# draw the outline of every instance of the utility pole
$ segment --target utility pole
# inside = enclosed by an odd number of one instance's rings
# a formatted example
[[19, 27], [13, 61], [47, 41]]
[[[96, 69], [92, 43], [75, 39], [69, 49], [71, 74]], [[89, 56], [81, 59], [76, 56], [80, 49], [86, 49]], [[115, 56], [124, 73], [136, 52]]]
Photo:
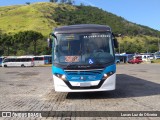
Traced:
[[[120, 47], [120, 41], [119, 43], [119, 55], [121, 52], [121, 47], [120, 49], [121, 45]], [[122, 38], [122, 34], [118, 34], [118, 37]]]
[[158, 47], [160, 53], [160, 46], [159, 39], [160, 37], [158, 37]]
[[119, 44], [119, 55], [120, 53], [120, 42]]

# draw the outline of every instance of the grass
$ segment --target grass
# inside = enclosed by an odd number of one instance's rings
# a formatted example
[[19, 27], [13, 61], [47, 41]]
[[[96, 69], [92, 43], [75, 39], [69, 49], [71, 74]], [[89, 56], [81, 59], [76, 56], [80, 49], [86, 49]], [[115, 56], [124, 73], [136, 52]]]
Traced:
[[160, 65], [160, 59], [155, 59], [157, 60], [152, 60], [151, 63], [159, 63]]
[[38, 67], [52, 67], [52, 64], [46, 64], [45, 65], [41, 65]]
[[19, 32], [19, 31], [32, 30], [39, 32], [41, 32], [43, 35], [48, 36], [48, 34], [52, 31], [53, 27], [57, 26], [57, 25], [54, 20], [51, 19], [52, 14], [54, 14], [54, 9], [59, 5], [51, 3], [47, 2], [49, 3], [39, 3], [28, 5], [14, 6], [0, 7], [0, 29], [5, 33], [9, 33], [13, 34]]
[[49, 32], [49, 29], [47, 25], [42, 21], [46, 21], [45, 18], [41, 17], [43, 15], [40, 12], [33, 8], [29, 6], [24, 6], [19, 8], [18, 8], [9, 12], [9, 13], [4, 16], [3, 15], [0, 19], [0, 28], [2, 27], [5, 32], [10, 33], [15, 33], [21, 31], [30, 30], [34, 30], [40, 32], [44, 33], [42, 34], [48, 34], [45, 32]]

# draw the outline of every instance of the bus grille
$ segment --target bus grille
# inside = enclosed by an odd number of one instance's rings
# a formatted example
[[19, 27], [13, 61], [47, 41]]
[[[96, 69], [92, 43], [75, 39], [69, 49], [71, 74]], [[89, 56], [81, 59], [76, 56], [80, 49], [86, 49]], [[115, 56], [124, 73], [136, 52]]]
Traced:
[[75, 71], [66, 70], [65, 73], [66, 71], [67, 75], [99, 75], [104, 71], [102, 70], [91, 70], [87, 71], [89, 70], [77, 71], [79, 70]]

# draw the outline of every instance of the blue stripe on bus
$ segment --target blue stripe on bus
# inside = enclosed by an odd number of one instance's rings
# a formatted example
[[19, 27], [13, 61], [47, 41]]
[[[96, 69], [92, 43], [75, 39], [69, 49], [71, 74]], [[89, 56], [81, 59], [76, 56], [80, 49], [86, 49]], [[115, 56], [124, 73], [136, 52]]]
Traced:
[[112, 71], [115, 72], [116, 72], [116, 64], [114, 64], [110, 66], [107, 66], [103, 73], [107, 73]]
[[52, 65], [52, 73], [55, 74], [56, 73], [61, 74], [65, 74], [64, 70], [60, 68], [56, 67]]
[[92, 73], [92, 71], [87, 72], [87, 75], [85, 71], [83, 72], [80, 73], [82, 74], [75, 74], [77, 73], [76, 70], [74, 74], [74, 72], [69, 72], [69, 73], [64, 71], [63, 69], [53, 66], [52, 67], [52, 73], [54, 74], [56, 73], [61, 74], [65, 74], [67, 76], [67, 80], [70, 81], [82, 82], [82, 81], [84, 82], [84, 80], [81, 79], [82, 76], [85, 80], [86, 81], [85, 82], [90, 81], [92, 81], [101, 80], [103, 76], [103, 74], [113, 71], [111, 72], [114, 72], [115, 74], [116, 70], [116, 64], [112, 64], [114, 65], [108, 66], [102, 71], [102, 72], [98, 74], [98, 73], [99, 72], [95, 73], [94, 69]]

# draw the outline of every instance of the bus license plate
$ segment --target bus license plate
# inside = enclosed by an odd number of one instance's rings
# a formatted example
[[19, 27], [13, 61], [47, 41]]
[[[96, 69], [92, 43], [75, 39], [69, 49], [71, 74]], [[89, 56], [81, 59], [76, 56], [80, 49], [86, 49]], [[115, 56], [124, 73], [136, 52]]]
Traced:
[[89, 83], [80, 83], [80, 87], [90, 87], [92, 85]]

